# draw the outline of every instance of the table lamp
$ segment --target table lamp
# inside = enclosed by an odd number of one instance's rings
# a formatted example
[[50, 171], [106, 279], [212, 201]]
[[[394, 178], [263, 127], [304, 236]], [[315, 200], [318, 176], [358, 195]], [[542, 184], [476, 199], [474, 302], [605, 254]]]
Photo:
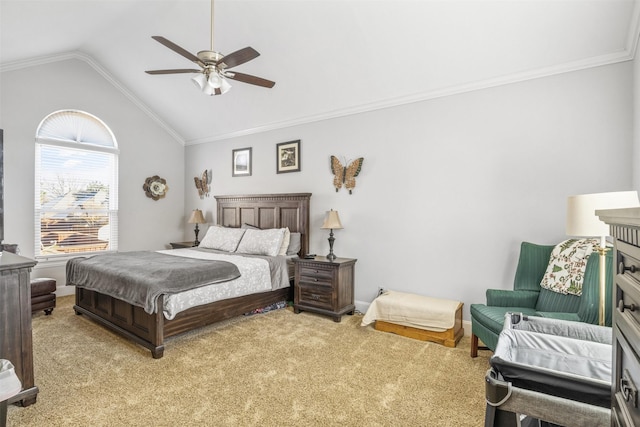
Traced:
[[609, 226], [599, 219], [594, 212], [598, 210], [636, 207], [640, 206], [637, 191], [623, 191], [621, 192], [597, 193], [572, 196], [568, 197], [567, 209], [566, 234], [571, 236], [600, 237], [600, 245], [598, 249], [599, 257], [599, 325], [605, 325], [606, 273], [606, 236], [610, 235]]
[[330, 229], [330, 234], [328, 239], [330, 247], [330, 251], [326, 258], [332, 261], [337, 258], [333, 251], [333, 245], [335, 240], [333, 232], [334, 229], [342, 229], [343, 227], [340, 221], [339, 217], [338, 212], [331, 209], [327, 214], [325, 218], [324, 222], [321, 228], [324, 229]]
[[195, 224], [194, 233], [195, 231], [195, 237], [194, 246], [198, 246], [200, 242], [199, 242], [198, 238], [199, 230], [198, 224], [202, 224], [206, 223], [202, 211], [198, 209], [194, 209], [196, 210], [193, 210], [188, 222], [189, 223]]

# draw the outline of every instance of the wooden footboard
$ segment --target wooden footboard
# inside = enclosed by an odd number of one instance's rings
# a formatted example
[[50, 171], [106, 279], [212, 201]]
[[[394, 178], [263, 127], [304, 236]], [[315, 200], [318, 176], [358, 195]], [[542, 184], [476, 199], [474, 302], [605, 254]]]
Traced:
[[169, 337], [223, 320], [235, 317], [251, 311], [280, 301], [292, 299], [291, 293], [292, 287], [230, 299], [191, 308], [178, 314], [174, 319], [170, 320], [165, 319], [162, 313], [163, 301], [159, 299], [157, 312], [152, 314], [146, 313], [143, 308], [134, 306], [119, 299], [82, 288], [76, 288], [76, 303], [73, 308], [77, 314], [84, 314], [106, 327], [143, 346], [151, 351], [153, 358], [162, 358], [164, 351], [164, 339]]

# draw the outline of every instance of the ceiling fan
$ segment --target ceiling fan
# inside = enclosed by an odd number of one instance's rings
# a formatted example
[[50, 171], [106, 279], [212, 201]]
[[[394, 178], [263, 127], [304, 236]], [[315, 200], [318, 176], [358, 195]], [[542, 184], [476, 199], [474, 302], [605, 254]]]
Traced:
[[247, 47], [226, 55], [222, 54], [213, 50], [213, 29], [214, 15], [213, 0], [211, 0], [211, 49], [200, 51], [195, 55], [167, 39], [161, 36], [152, 36], [153, 39], [182, 56], [199, 65], [201, 69], [178, 69], [150, 70], [145, 72], [152, 75], [163, 74], [198, 73], [192, 80], [206, 95], [220, 95], [226, 93], [231, 87], [226, 79], [234, 80], [267, 88], [272, 88], [276, 82], [247, 74], [228, 70], [249, 61], [261, 55], [251, 47]]

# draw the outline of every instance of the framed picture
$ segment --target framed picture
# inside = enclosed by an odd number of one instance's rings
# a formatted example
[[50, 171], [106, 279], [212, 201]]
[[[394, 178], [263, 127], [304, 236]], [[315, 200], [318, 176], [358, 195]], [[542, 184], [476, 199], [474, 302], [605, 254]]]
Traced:
[[232, 177], [243, 176], [252, 176], [252, 148], [243, 148], [241, 149], [236, 149], [232, 151]]
[[297, 172], [301, 170], [300, 161], [300, 140], [296, 140], [277, 144], [277, 151], [276, 155], [277, 165], [277, 173]]

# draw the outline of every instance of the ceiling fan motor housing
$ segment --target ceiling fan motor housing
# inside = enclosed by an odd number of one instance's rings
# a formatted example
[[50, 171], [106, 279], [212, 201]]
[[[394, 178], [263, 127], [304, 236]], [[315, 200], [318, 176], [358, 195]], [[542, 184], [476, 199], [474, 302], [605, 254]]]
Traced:
[[205, 50], [197, 52], [197, 57], [204, 63], [208, 65], [212, 65], [216, 63], [222, 59], [225, 56], [220, 53], [213, 51]]

